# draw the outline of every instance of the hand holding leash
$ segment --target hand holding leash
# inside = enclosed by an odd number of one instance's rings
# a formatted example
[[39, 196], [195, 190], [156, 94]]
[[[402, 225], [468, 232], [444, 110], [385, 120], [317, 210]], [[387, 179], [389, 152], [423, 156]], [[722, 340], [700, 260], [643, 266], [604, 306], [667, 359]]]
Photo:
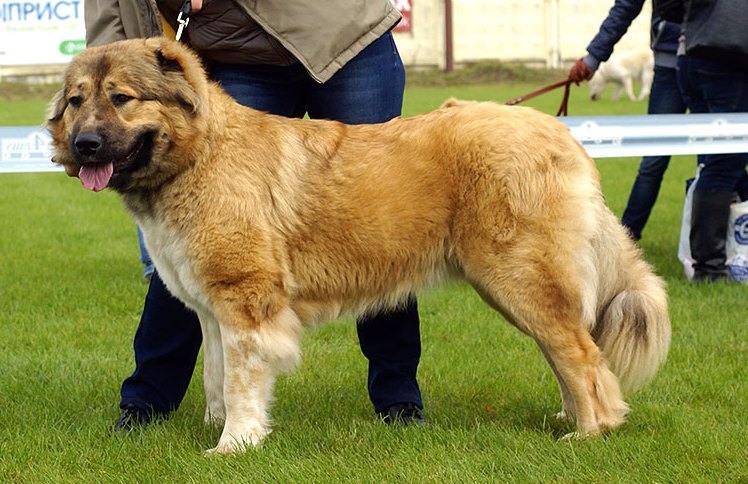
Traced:
[[571, 68], [569, 72], [569, 77], [577, 86], [581, 82], [590, 80], [594, 75], [595, 71], [584, 62], [583, 58], [579, 58]]

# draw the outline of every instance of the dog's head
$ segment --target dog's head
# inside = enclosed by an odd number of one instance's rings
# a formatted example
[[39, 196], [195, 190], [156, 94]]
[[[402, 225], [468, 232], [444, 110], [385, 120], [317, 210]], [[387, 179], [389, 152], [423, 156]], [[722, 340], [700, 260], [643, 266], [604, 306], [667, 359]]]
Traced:
[[68, 175], [79, 177], [84, 186], [95, 191], [110, 187], [120, 192], [138, 189], [153, 189], [184, 170], [190, 159], [189, 152], [193, 139], [205, 129], [208, 82], [198, 57], [185, 46], [165, 38], [154, 38], [122, 41], [84, 50], [71, 61], [64, 74], [64, 86], [51, 103], [47, 124], [53, 140], [54, 153], [53, 161], [64, 166]]

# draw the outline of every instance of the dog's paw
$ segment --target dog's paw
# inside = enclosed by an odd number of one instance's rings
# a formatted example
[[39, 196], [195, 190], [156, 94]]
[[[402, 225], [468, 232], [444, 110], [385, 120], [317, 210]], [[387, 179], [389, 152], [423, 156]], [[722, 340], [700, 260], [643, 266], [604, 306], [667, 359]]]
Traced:
[[227, 442], [219, 442], [217, 446], [211, 449], [205, 451], [206, 456], [219, 455], [228, 455], [246, 452], [248, 450], [258, 448], [261, 442], [254, 443], [243, 441], [232, 440]]
[[229, 454], [241, 453], [251, 449], [255, 449], [259, 447], [267, 435], [271, 433], [270, 429], [259, 432], [251, 432], [240, 437], [235, 437], [231, 434], [227, 434], [225, 429], [216, 447], [205, 451], [206, 455]]

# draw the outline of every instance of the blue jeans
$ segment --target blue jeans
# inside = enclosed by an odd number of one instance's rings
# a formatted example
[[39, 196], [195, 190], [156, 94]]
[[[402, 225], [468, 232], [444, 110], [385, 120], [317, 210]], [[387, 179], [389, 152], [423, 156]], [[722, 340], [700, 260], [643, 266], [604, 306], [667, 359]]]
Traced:
[[[384, 122], [400, 115], [405, 78], [404, 69], [391, 34], [387, 33], [364, 50], [324, 84], [316, 83], [299, 64], [284, 67], [213, 64], [209, 66], [211, 77], [223, 85], [224, 89], [239, 102], [257, 109], [290, 117], [302, 117], [306, 112], [312, 118], [325, 118], [356, 124]], [[153, 275], [134, 342], [136, 369], [122, 384], [120, 407], [132, 404], [163, 414], [179, 407], [191, 379], [201, 342], [201, 332], [197, 316], [167, 291], [157, 272]], [[383, 412], [391, 405], [407, 402], [423, 407], [420, 391], [415, 377], [421, 350], [416, 298], [412, 298], [400, 309], [368, 317], [358, 322], [357, 327], [361, 349], [369, 361], [368, 391], [376, 412]]]
[[[632, 187], [628, 202], [622, 216], [622, 224], [627, 227], [633, 239], [639, 240], [656, 201], [664, 174], [669, 164], [670, 156], [652, 156], [642, 157], [637, 176]], [[678, 87], [677, 72], [675, 68], [655, 66], [654, 75], [648, 106], [648, 114], [681, 114], [686, 112], [686, 105]]]
[[[678, 81], [689, 110], [694, 113], [715, 113], [748, 112], [748, 73], [741, 69], [737, 63], [732, 64], [685, 55], [678, 58]], [[745, 183], [745, 171], [748, 160], [748, 153], [737, 153], [733, 154], [719, 154], [699, 155], [698, 160], [703, 166], [694, 192], [737, 192], [741, 190], [741, 185]]]
[[155, 269], [154, 265], [152, 261], [145, 245], [142, 232], [138, 226], [137, 229], [137, 235], [139, 244], [140, 256], [140, 261], [143, 265], [143, 273], [145, 277], [152, 276]]

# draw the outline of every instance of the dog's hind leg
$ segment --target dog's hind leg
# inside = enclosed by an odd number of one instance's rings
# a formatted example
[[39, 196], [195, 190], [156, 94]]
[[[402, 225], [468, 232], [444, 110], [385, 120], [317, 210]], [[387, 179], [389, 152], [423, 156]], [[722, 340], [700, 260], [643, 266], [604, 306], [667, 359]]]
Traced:
[[[608, 368], [598, 348], [590, 341], [586, 341], [586, 332], [570, 333], [564, 342], [556, 335], [553, 343], [543, 342], [541, 338], [536, 338], [557, 378], [562, 396], [562, 411], [555, 416], [564, 419], [576, 418], [577, 430], [563, 438], [575, 438], [596, 435], [618, 427], [624, 422], [624, 417], [628, 409], [623, 399], [617, 379]], [[572, 339], [579, 340], [572, 343]]]
[[553, 360], [543, 346], [539, 345], [539, 347], [545, 358], [552, 370], [557, 380], [562, 402], [562, 407], [560, 411], [553, 416], [560, 420], [569, 420], [573, 419], [576, 412], [574, 406], [574, 400], [568, 385], [566, 384], [558, 370]]
[[[589, 332], [589, 312], [584, 309], [586, 291], [594, 290], [583, 286], [581, 277], [570, 270], [558, 269], [576, 267], [577, 257], [570, 253], [562, 254], [559, 246], [549, 246], [530, 251], [524, 247], [488, 257], [463, 265], [466, 275], [486, 301], [501, 312], [516, 326], [534, 339], [541, 348], [555, 374], [564, 399], [564, 411], [573, 412], [576, 419], [577, 431], [569, 436], [596, 435], [622, 425], [627, 408], [623, 401], [618, 381], [610, 370]], [[554, 254], [553, 260], [536, 258], [535, 254]], [[545, 243], [536, 236], [532, 243]]]

